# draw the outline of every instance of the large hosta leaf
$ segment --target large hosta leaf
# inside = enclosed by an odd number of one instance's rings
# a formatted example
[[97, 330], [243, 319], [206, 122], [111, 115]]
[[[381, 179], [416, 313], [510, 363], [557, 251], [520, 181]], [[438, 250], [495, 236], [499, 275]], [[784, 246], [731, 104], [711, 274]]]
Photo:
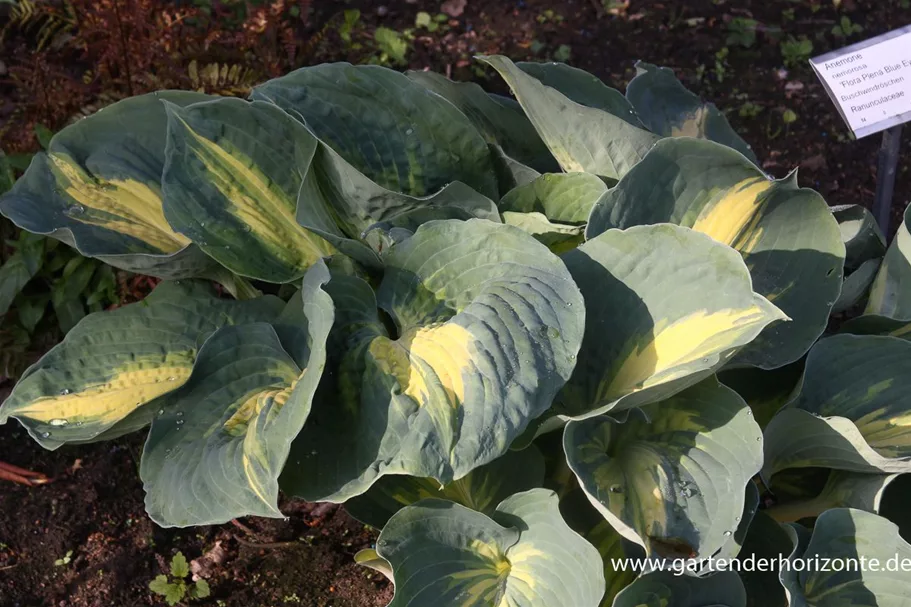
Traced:
[[779, 181], [771, 180], [740, 153], [714, 142], [687, 138], [664, 139], [593, 208], [586, 235], [591, 238], [609, 229], [668, 222], [690, 227], [738, 250], [743, 256], [752, 276], [755, 290], [765, 296], [794, 321], [771, 327], [738, 356], [737, 363], [773, 369], [800, 358], [822, 333], [841, 286], [844, 251], [837, 224], [821, 196], [812, 190], [799, 188], [794, 175]]
[[642, 123], [654, 133], [663, 137], [689, 137], [712, 140], [737, 150], [757, 165], [756, 157], [749, 145], [733, 130], [723, 113], [713, 104], [705, 102], [684, 87], [669, 68], [660, 67], [644, 62], [636, 62], [637, 75], [628, 85], [626, 96]]
[[470, 605], [478, 607], [537, 607], [543, 605], [583, 607], [597, 607], [605, 590], [601, 561], [597, 551], [568, 527], [561, 517], [556, 494], [543, 489], [536, 489], [515, 495], [503, 501], [490, 517], [449, 501], [429, 499], [407, 507], [392, 517], [377, 541], [377, 553], [390, 563], [395, 581], [395, 595], [389, 607], [436, 605]]
[[492, 515], [500, 502], [513, 494], [542, 486], [544, 478], [544, 459], [536, 447], [532, 446], [521, 451], [510, 451], [494, 461], [473, 470], [469, 474], [442, 487], [436, 480], [400, 475], [388, 475], [381, 478], [364, 494], [348, 500], [345, 504], [346, 510], [357, 519], [376, 528], [382, 528], [394, 514], [404, 507], [428, 498], [437, 498], [449, 500], [485, 514]]
[[498, 145], [508, 157], [542, 172], [556, 170], [557, 164], [517, 102], [511, 99], [486, 93], [479, 85], [469, 82], [455, 82], [440, 74], [428, 71], [410, 71], [405, 74], [419, 84], [447, 99], [464, 113], [490, 144]]
[[[311, 500], [342, 501], [364, 492], [383, 474], [404, 474], [435, 479], [444, 485], [499, 457], [534, 418], [544, 412], [571, 373], [581, 340], [584, 320], [583, 299], [562, 262], [533, 238], [512, 227], [481, 220], [450, 221], [424, 223], [412, 237], [392, 247], [385, 255], [386, 271], [375, 298], [369, 284], [359, 278], [347, 276], [332, 280], [327, 287], [338, 308], [338, 329], [335, 338], [345, 350], [317, 395], [312, 420], [295, 443], [294, 464], [287, 467], [283, 481], [286, 490]], [[392, 317], [386, 324], [377, 311], [376, 304]]]
[[[854, 509], [833, 509], [823, 513], [817, 520], [808, 544], [799, 556], [807, 566], [802, 570], [782, 574], [782, 579], [789, 593], [791, 607], [847, 607], [851, 606], [906, 607], [911, 603], [908, 592], [908, 573], [911, 568], [911, 546], [900, 537], [895, 524], [877, 515]], [[822, 562], [830, 566], [813, 566]]]
[[580, 225], [587, 222], [592, 208], [595, 204], [608, 190], [607, 184], [601, 179], [594, 175], [586, 173], [549, 173], [540, 176], [528, 184], [515, 188], [502, 197], [498, 205], [502, 212], [532, 213], [537, 212], [556, 222], [574, 225]]
[[712, 374], [772, 321], [783, 319], [784, 315], [764, 298], [753, 292], [748, 271], [738, 253], [691, 229], [667, 225], [608, 231], [563, 256], [566, 265], [585, 297], [587, 319], [585, 336], [574, 375], [554, 405], [555, 413], [579, 418], [616, 409], [626, 409], [663, 399]]
[[[221, 523], [245, 515], [282, 517], [278, 507], [278, 477], [285, 464], [291, 443], [304, 425], [326, 361], [326, 342], [334, 317], [333, 302], [321, 287], [330, 277], [324, 264], [317, 264], [305, 277], [301, 296], [288, 305], [301, 308], [279, 318], [280, 323], [296, 320], [294, 325], [275, 329], [266, 322], [220, 328], [202, 347], [188, 383], [161, 402], [144, 449], [140, 471], [146, 493], [146, 508], [151, 518], [163, 526], [185, 526]], [[279, 336], [287, 336], [291, 342], [284, 348]]]
[[[210, 288], [201, 283], [185, 282], [164, 282], [144, 300], [112, 311], [92, 314], [83, 319], [62, 342], [27, 370], [0, 410], [0, 424], [12, 416], [18, 419], [38, 442], [51, 450], [66, 442], [83, 442], [99, 437], [139, 409], [184, 384], [190, 376], [198, 349], [205, 338], [221, 326], [275, 320], [284, 306], [278, 298], [269, 296], [255, 300], [239, 302], [216, 298]], [[138, 424], [147, 423], [147, 417]]]
[[905, 211], [903, 220], [892, 243], [889, 247], [872, 287], [864, 314], [876, 315], [903, 320], [911, 320], [911, 231], [911, 204]]
[[696, 578], [689, 576], [681, 576], [669, 571], [649, 573], [639, 578], [617, 596], [612, 607], [747, 607], [747, 599], [744, 587], [737, 574], [732, 572], [717, 573], [707, 578]]
[[465, 115], [449, 102], [400, 73], [377, 66], [354, 66], [344, 62], [302, 68], [282, 77], [267, 82], [254, 89], [253, 98], [272, 102], [304, 122], [320, 139], [328, 144], [357, 169], [384, 188], [415, 196], [424, 196], [437, 191], [450, 182], [460, 181], [488, 197], [497, 196], [497, 187], [491, 154], [486, 141]]
[[163, 101], [182, 106], [208, 99], [206, 95], [188, 92], [164, 91], [122, 100], [64, 129], [53, 138], [47, 152], [36, 155], [25, 174], [0, 201], [0, 212], [28, 231], [50, 235], [75, 247], [85, 255], [99, 258], [118, 267], [148, 274], [176, 278], [207, 274], [213, 264], [182, 235], [173, 230], [166, 220], [162, 207], [161, 177], [165, 159], [166, 116]]
[[767, 476], [786, 468], [824, 467], [861, 472], [903, 473], [911, 471], [911, 424], [908, 413], [911, 408], [911, 393], [908, 386], [911, 375], [911, 343], [894, 337], [839, 335], [820, 341], [809, 353], [801, 393], [794, 402], [774, 417], [765, 432], [766, 461], [764, 471]]
[[585, 224], [592, 208], [599, 198], [607, 192], [608, 186], [600, 177], [586, 173], [547, 173], [529, 183], [515, 188], [505, 194], [498, 204], [505, 223], [516, 226], [531, 234], [557, 253], [574, 248], [583, 241]]
[[555, 89], [576, 103], [585, 106], [602, 110], [620, 118], [631, 125], [642, 128], [642, 124], [638, 119], [630, 103], [621, 92], [608, 86], [597, 77], [583, 70], [561, 63], [518, 62], [514, 64], [525, 73], [540, 81], [543, 85]]
[[709, 379], [667, 400], [644, 407], [641, 412], [633, 411], [624, 424], [606, 416], [570, 422], [564, 431], [564, 446], [568, 461], [592, 503], [624, 537], [645, 547], [650, 556], [670, 558], [707, 557], [724, 547], [737, 528], [744, 510], [745, 486], [762, 466], [761, 432], [745, 403], [730, 389]]
[[[164, 172], [165, 213], [169, 222], [211, 256], [236, 273], [273, 282], [286, 282], [300, 277], [316, 261], [335, 252], [336, 247], [296, 222], [297, 197], [318, 145], [317, 140], [298, 122], [274, 105], [260, 102], [249, 103], [238, 99], [219, 99], [182, 108], [168, 104], [168, 160]], [[320, 225], [334, 225], [329, 218]]]
[[168, 220], [208, 253], [236, 273], [274, 282], [297, 280], [317, 260], [340, 251], [368, 265], [379, 266], [382, 262], [364, 241], [365, 232], [379, 222], [393, 222], [419, 211], [463, 218], [475, 216], [497, 219], [495, 203], [461, 183], [454, 183], [429, 196], [418, 198], [387, 190], [366, 177], [317, 139], [304, 125], [271, 103], [223, 99], [182, 108], [169, 106], [169, 160], [164, 173], [165, 207]]
[[846, 271], [854, 271], [867, 261], [883, 257], [886, 251], [885, 238], [870, 211], [859, 205], [843, 205], [830, 208], [838, 223], [842, 238], [846, 248], [845, 267]]
[[579, 104], [562, 93], [531, 76], [503, 56], [480, 57], [499, 72], [510, 87], [537, 131], [561, 166], [566, 172], [586, 172], [613, 179], [619, 179], [641, 160], [658, 139], [654, 134], [629, 123], [626, 119], [600, 109]]
[[841, 293], [833, 308], [833, 313], [845, 312], [864, 302], [877, 274], [886, 250], [884, 237], [871, 213], [861, 205], [843, 205], [830, 209], [838, 222], [842, 238], [846, 248], [845, 269], [845, 277]]

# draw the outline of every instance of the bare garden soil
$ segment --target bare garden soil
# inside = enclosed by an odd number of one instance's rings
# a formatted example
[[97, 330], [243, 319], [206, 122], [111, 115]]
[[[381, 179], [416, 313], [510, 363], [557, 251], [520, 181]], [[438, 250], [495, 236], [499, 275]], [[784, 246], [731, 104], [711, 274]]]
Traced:
[[[766, 0], [762, 1], [688, 0], [608, 2], [614, 9], [606, 12], [600, 0], [467, 0], [462, 13], [433, 32], [414, 30], [407, 61], [411, 69], [431, 68], [459, 79], [473, 79], [502, 93], [502, 85], [470, 60], [477, 53], [503, 53], [515, 59], [566, 59], [622, 89], [633, 75], [637, 58], [673, 68], [687, 86], [725, 110], [737, 130], [753, 145], [767, 172], [781, 178], [797, 167], [801, 184], [819, 190], [830, 204], [873, 204], [879, 136], [854, 142], [804, 60], [785, 66], [780, 43], [804, 35], [813, 43], [813, 55], [911, 23], [911, 10], [903, 0]], [[144, 436], [47, 452], [38, 447], [15, 422], [0, 428], [0, 460], [45, 473], [55, 481], [39, 488], [0, 483], [0, 607], [136, 606], [164, 604], [147, 589], [150, 581], [165, 571], [172, 556], [180, 550], [212, 587], [212, 597], [192, 604], [235, 607], [334, 606], [383, 606], [392, 598], [392, 587], [382, 576], [354, 565], [352, 555], [375, 542], [376, 533], [353, 520], [341, 508], [286, 499], [282, 505], [286, 520], [245, 519], [234, 524], [187, 529], [160, 529], [145, 516], [137, 466]], [[333, 60], [362, 61], [380, 57], [370, 45], [347, 45], [338, 34], [341, 11], [358, 7], [362, 14], [354, 40], [371, 38], [377, 25], [400, 31], [413, 28], [418, 11], [440, 14], [440, 1], [400, 0], [386, 2], [317, 0], [298, 4], [311, 9], [298, 34], [312, 41], [280, 67], [286, 72], [301, 65]], [[30, 134], [37, 121], [55, 129], [66, 122], [35, 109], [35, 92], [3, 73], [29, 61], [22, 49], [8, 42], [0, 47], [0, 124], [5, 124], [0, 144], [6, 151], [33, 151], [38, 145]], [[911, 198], [911, 129], [906, 129], [893, 210], [893, 227]], [[737, 17], [757, 21], [755, 42], [747, 48], [729, 35], [740, 31], [729, 23]], [[844, 16], [864, 30], [847, 36], [832, 31]], [[74, 71], [73, 64], [55, 66], [59, 72]], [[9, 382], [0, 388], [0, 398], [10, 389]]]

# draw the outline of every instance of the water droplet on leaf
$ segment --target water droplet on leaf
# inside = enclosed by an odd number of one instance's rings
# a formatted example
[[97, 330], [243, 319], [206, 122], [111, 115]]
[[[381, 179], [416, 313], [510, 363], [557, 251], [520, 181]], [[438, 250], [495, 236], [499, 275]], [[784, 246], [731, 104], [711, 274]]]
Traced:
[[58, 419], [53, 419], [48, 422], [50, 426], [64, 426], [68, 424], [69, 423], [67, 419], [57, 418]]

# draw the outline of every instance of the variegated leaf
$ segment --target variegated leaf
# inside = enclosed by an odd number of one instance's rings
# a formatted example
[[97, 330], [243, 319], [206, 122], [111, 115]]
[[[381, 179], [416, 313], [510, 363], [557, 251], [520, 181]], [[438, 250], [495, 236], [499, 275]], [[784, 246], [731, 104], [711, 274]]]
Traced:
[[123, 433], [116, 425], [126, 422], [127, 432], [147, 424], [151, 418], [137, 410], [155, 406], [153, 402], [183, 385], [190, 376], [199, 347], [208, 336], [222, 326], [276, 320], [283, 306], [281, 300], [272, 296], [241, 302], [216, 298], [211, 289], [202, 283], [184, 282], [164, 282], [144, 300], [112, 311], [92, 314], [83, 319], [62, 342], [26, 371], [0, 410], [0, 424], [13, 417], [20, 421], [37, 441], [47, 448], [54, 449], [65, 443], [89, 441]]
[[592, 503], [622, 536], [644, 547], [649, 556], [671, 559], [711, 556], [724, 547], [737, 529], [744, 511], [746, 485], [762, 466], [761, 432], [743, 401], [730, 389], [709, 379], [668, 399], [632, 412], [624, 424], [606, 416], [570, 422], [564, 431], [564, 446], [569, 464]]
[[302, 68], [256, 87], [251, 98], [272, 102], [300, 120], [355, 168], [383, 188], [417, 197], [433, 194], [451, 182], [462, 182], [483, 195], [492, 198], [497, 195], [496, 177], [488, 144], [469, 119], [452, 104], [401, 73], [378, 66], [356, 66], [346, 63], [334, 63]]
[[[333, 303], [321, 286], [329, 280], [329, 270], [320, 262], [305, 275], [301, 296], [293, 298], [289, 306], [296, 307], [281, 316], [277, 329], [265, 322], [221, 328], [202, 346], [191, 376], [180, 390], [163, 399], [145, 445], [140, 471], [146, 493], [146, 508], [151, 518], [163, 527], [216, 524], [247, 515], [283, 517], [278, 508], [278, 478], [286, 462], [291, 444], [309, 417], [311, 403], [326, 363], [326, 343], [334, 317]], [[287, 338], [285, 346], [279, 336]]]
[[765, 431], [765, 477], [789, 468], [824, 467], [860, 472], [902, 473], [911, 471], [911, 425], [907, 419], [911, 403], [907, 382], [911, 375], [911, 343], [894, 337], [838, 335], [820, 341], [809, 353], [800, 397], [774, 417]]
[[628, 84], [626, 96], [638, 117], [646, 127], [654, 133], [663, 137], [690, 137], [710, 140], [727, 146], [743, 154], [754, 164], [758, 164], [757, 158], [749, 145], [733, 130], [724, 114], [714, 104], [705, 102], [696, 95], [685, 88], [670, 68], [660, 67], [640, 61], [636, 63], [637, 76]]
[[600, 557], [597, 551], [568, 527], [561, 517], [556, 494], [543, 489], [534, 489], [505, 499], [490, 517], [449, 501], [428, 499], [403, 509], [392, 517], [378, 539], [376, 552], [391, 565], [396, 588], [390, 607], [410, 605], [460, 605], [475, 607], [562, 605], [577, 607], [598, 607], [604, 592], [604, 581]]
[[740, 252], [749, 268], [755, 290], [766, 297], [793, 320], [789, 323], [772, 326], [737, 357], [736, 363], [770, 369], [795, 361], [801, 357], [824, 330], [831, 309], [841, 288], [844, 251], [837, 224], [821, 196], [812, 190], [799, 188], [794, 174], [783, 180], [771, 180], [739, 152], [713, 142], [688, 138], [664, 139], [594, 207], [585, 236], [592, 238], [609, 229], [668, 222], [691, 227]]
[[771, 323], [786, 317], [762, 296], [754, 293], [746, 266], [736, 252], [693, 230], [671, 225], [633, 227], [627, 230], [609, 230], [562, 257], [586, 300], [586, 333], [573, 376], [554, 404], [554, 414], [578, 418], [639, 406], [666, 398], [712, 374]]
[[384, 474], [406, 474], [447, 484], [502, 455], [531, 421], [545, 411], [573, 369], [583, 330], [584, 308], [581, 296], [562, 262], [529, 235], [511, 227], [473, 218], [467, 222], [450, 220], [425, 223], [409, 238], [393, 246], [384, 256], [386, 271], [377, 293], [360, 277], [339, 276], [326, 285], [337, 306], [337, 328], [332, 339], [339, 353], [315, 401], [313, 418], [296, 442], [292, 463], [284, 470], [283, 485], [287, 492], [312, 500], [343, 501], [364, 492]]
[[46, 153], [37, 154], [25, 174], [0, 201], [0, 212], [28, 231], [52, 236], [76, 248], [84, 255], [98, 258], [119, 268], [169, 278], [209, 275], [215, 264], [168, 224], [163, 210], [161, 181], [165, 158], [166, 115], [163, 102], [183, 106], [211, 98], [197, 92], [161, 91], [120, 101], [64, 129], [53, 137]]
[[510, 87], [530, 120], [562, 168], [568, 172], [586, 172], [613, 179], [619, 179], [641, 160], [659, 138], [646, 130], [628, 123], [628, 115], [622, 118], [600, 109], [579, 104], [563, 93], [531, 76], [503, 56], [479, 57], [497, 70]]

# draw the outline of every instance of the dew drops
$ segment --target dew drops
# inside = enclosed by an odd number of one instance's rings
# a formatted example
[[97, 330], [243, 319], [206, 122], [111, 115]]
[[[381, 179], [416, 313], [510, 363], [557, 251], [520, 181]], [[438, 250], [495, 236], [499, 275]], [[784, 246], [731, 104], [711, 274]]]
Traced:
[[69, 421], [67, 419], [57, 418], [58, 419], [53, 419], [49, 421], [49, 425], [58, 427], [68, 425]]
[[70, 216], [77, 216], [83, 214], [85, 211], [85, 207], [81, 205], [77, 204], [71, 206], [66, 209], [66, 214]]
[[176, 415], [177, 417], [181, 417], [185, 414], [182, 412], [177, 412]]
[[43, 438], [47, 438], [51, 436], [51, 433], [47, 431], [43, 432], [39, 435]]
[[726, 537], [728, 537], [732, 536], [732, 532], [730, 531], [726, 531], [722, 534]]
[[173, 376], [169, 377], [168, 377], [167, 381], [172, 382], [177, 380], [177, 377]]
[[246, 224], [245, 224], [242, 229], [243, 232], [248, 233], [252, 232], [252, 228], [250, 225]]
[[311, 451], [311, 456], [315, 456], [319, 453], [315, 450]]
[[413, 134], [414, 133], [414, 129], [412, 128], [408, 128], [405, 132], [405, 134], [409, 136]]
[[612, 493], [622, 493], [623, 489], [620, 485], [616, 484], [615, 485], [611, 485], [608, 490]]
[[176, 424], [178, 427], [183, 425], [184, 424], [184, 420], [180, 419], [179, 418], [176, 422]]
[[164, 409], [159, 409], [158, 411], [158, 415], [160, 416], [164, 414]]
[[757, 437], [756, 441], [759, 442], [761, 442], [762, 441], [762, 437]]
[[58, 393], [62, 396], [64, 396], [70, 394], [71, 392], [69, 389], [65, 388]]
[[747, 415], [751, 417], [753, 416], [752, 408], [747, 410]]

